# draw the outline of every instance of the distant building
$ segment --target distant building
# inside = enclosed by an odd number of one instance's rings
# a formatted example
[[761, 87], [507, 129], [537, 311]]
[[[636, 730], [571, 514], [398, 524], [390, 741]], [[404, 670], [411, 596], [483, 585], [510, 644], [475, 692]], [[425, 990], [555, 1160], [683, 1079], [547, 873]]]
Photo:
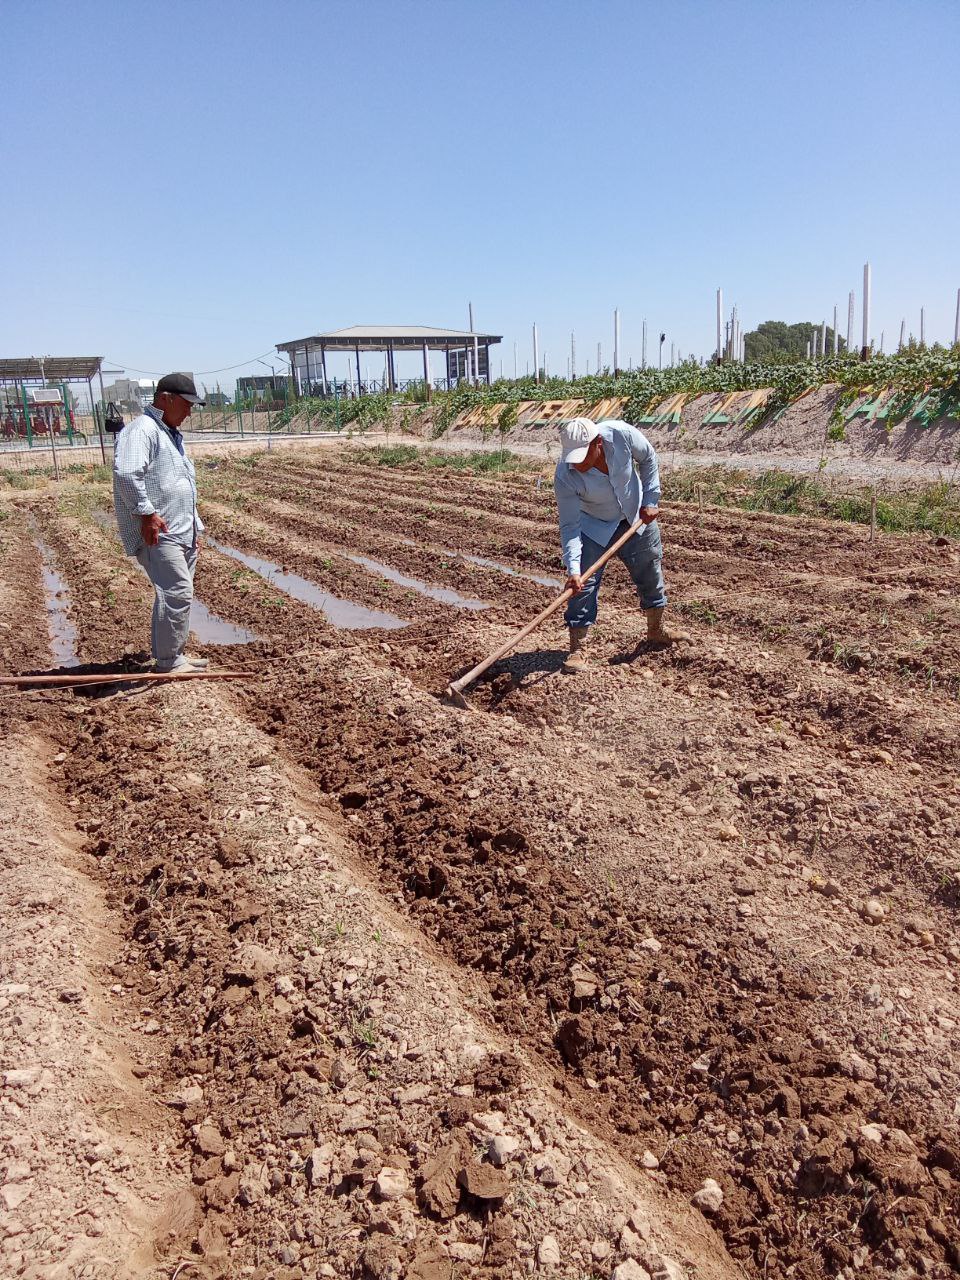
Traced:
[[[345, 354], [351, 357], [346, 387], [350, 393], [404, 390], [406, 385], [417, 383], [436, 388], [450, 387], [462, 381], [490, 383], [491, 379], [490, 347], [501, 342], [501, 336], [483, 332], [444, 329], [422, 326], [360, 326], [310, 335], [300, 339], [277, 344], [277, 350], [289, 359], [297, 393], [318, 396], [338, 394], [337, 380], [327, 373], [327, 355]], [[398, 382], [395, 364], [396, 355], [414, 356], [422, 365], [422, 376]], [[383, 379], [368, 379], [361, 369], [361, 356], [381, 353], [385, 356]], [[431, 364], [432, 352], [442, 353], [445, 361], [444, 378], [436, 379]]]
[[107, 403], [111, 402], [117, 405], [120, 409], [129, 413], [141, 413], [144, 402], [141, 391], [141, 382], [131, 379], [117, 379], [115, 382], [104, 387], [104, 398]]
[[259, 400], [274, 401], [285, 399], [288, 379], [281, 375], [256, 376], [245, 376], [238, 378], [237, 383], [239, 393], [242, 399], [248, 399], [255, 394]]

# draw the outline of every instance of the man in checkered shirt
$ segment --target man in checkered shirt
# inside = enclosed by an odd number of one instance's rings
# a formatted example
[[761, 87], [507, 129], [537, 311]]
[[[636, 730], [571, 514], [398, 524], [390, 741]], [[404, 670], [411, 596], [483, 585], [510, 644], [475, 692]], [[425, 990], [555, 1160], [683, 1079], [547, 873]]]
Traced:
[[185, 649], [189, 633], [194, 574], [203, 526], [197, 511], [195, 469], [185, 454], [180, 427], [195, 405], [203, 405], [190, 374], [172, 373], [159, 380], [152, 405], [124, 428], [117, 438], [114, 461], [114, 501], [120, 536], [127, 554], [136, 557], [152, 581], [156, 596], [152, 615], [151, 646], [157, 672], [186, 671], [205, 667], [208, 660], [187, 655]]

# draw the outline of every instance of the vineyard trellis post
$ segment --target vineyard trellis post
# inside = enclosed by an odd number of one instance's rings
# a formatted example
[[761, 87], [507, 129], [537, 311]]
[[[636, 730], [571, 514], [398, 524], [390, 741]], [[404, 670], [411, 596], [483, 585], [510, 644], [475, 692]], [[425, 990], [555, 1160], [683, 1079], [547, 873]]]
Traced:
[[838, 332], [838, 309], [835, 303], [833, 311], [833, 354], [835, 358], [838, 353], [838, 345], [839, 341]]
[[540, 379], [539, 372], [539, 360], [538, 337], [537, 326], [534, 322], [533, 329], [533, 357], [535, 382], [539, 384]]
[[900, 333], [898, 347], [898, 352], [903, 350], [905, 339], [905, 317], [901, 322]]
[[571, 335], [570, 373], [571, 380], [576, 380], [576, 355], [575, 334], [572, 330]]
[[825, 318], [822, 322], [821, 341], [820, 345], [821, 349], [820, 354], [823, 360], [826, 356], [826, 347], [827, 325]]
[[850, 291], [848, 297], [848, 309], [847, 332], [846, 339], [848, 353], [852, 348], [852, 338], [854, 322], [855, 296], [854, 292]]
[[870, 339], [869, 335], [870, 327], [871, 292], [871, 268], [868, 261], [864, 264], [863, 275], [863, 323], [861, 357], [865, 360], [869, 358], [870, 350]]
[[[106, 409], [102, 369], [98, 368], [98, 382], [100, 393], [100, 415], [97, 419], [98, 428], [100, 437], [101, 451], [105, 466], [106, 462], [103, 435], [103, 419]], [[958, 316], [960, 316], [960, 292], [958, 292]]]
[[722, 288], [718, 288], [716, 295], [716, 335], [717, 343], [716, 350], [718, 363], [722, 361], [723, 357], [722, 342], [722, 330], [723, 324], [722, 315], [723, 299]]

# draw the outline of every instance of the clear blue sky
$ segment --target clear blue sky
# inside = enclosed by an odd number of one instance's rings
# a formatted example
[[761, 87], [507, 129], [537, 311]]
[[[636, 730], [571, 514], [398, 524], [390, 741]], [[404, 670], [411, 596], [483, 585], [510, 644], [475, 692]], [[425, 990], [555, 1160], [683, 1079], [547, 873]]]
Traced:
[[524, 370], [535, 320], [552, 370], [565, 371], [571, 330], [576, 330], [579, 369], [612, 351], [612, 308], [621, 307], [624, 357], [639, 358], [641, 318], [683, 350], [708, 355], [714, 344], [714, 291], [719, 284], [748, 329], [763, 319], [820, 320], [856, 289], [858, 323], [862, 263], [874, 265], [874, 339], [885, 329], [888, 351], [904, 314], [915, 333], [925, 303], [928, 339], [951, 340], [960, 268], [960, 96], [956, 91], [960, 20], [958, 0], [780, 3], [775, 0], [633, 0], [504, 0], [393, 2], [59, 3], [13, 0], [4, 7], [2, 97], [5, 177], [0, 205], [4, 257], [0, 355], [99, 353], [128, 368], [213, 370], [267, 352], [277, 342], [362, 322], [466, 327], [469, 300], [479, 328], [505, 335], [493, 364], [511, 374], [515, 338]]

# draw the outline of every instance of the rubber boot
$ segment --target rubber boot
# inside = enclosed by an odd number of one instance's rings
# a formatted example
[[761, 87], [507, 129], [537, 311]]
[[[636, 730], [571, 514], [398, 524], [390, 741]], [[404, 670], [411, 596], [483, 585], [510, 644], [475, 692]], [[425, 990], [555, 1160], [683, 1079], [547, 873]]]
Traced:
[[587, 656], [585, 651], [588, 642], [590, 627], [571, 627], [569, 629], [569, 654], [562, 667], [563, 671], [569, 674], [578, 674], [588, 670]]
[[677, 642], [688, 642], [690, 638], [689, 634], [682, 632], [671, 632], [666, 630], [663, 624], [664, 607], [661, 606], [645, 610], [647, 622], [647, 642], [650, 646], [658, 648], [665, 648]]

